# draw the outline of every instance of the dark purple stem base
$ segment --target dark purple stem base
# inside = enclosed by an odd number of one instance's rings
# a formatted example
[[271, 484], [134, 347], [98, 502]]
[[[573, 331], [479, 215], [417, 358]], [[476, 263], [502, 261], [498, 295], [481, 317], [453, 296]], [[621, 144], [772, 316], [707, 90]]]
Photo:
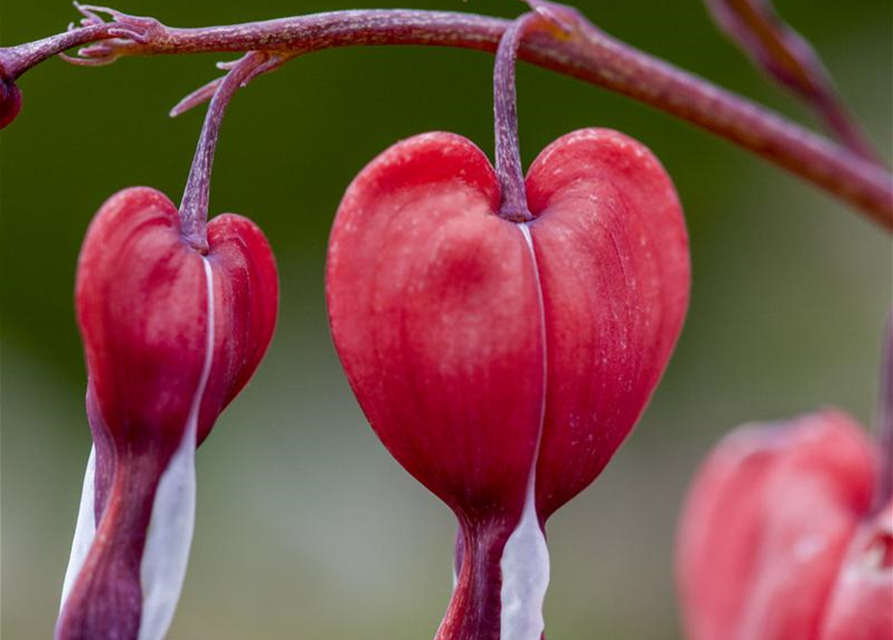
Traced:
[[117, 452], [115, 453], [113, 482], [102, 502], [102, 513], [90, 551], [57, 621], [55, 640], [94, 640], [98, 638], [116, 638], [120, 640], [137, 640], [142, 612], [141, 563], [155, 495], [163, 469], [163, 457], [153, 452]]
[[434, 640], [500, 640], [501, 596], [502, 577], [500, 564], [504, 548], [513, 529], [508, 522], [499, 519], [491, 521], [460, 521], [455, 561], [457, 581], [449, 606]]

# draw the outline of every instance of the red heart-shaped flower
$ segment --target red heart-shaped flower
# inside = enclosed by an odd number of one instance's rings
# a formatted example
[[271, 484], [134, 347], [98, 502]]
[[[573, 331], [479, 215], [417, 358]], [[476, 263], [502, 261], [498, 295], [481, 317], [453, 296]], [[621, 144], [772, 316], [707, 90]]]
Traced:
[[499, 638], [500, 610], [507, 607], [507, 545], [527, 503], [540, 523], [594, 480], [632, 428], [666, 365], [680, 331], [687, 306], [690, 276], [687, 238], [678, 199], [667, 175], [648, 149], [620, 133], [593, 129], [571, 133], [549, 146], [534, 163], [525, 182], [533, 222], [520, 224], [499, 218], [500, 186], [488, 158], [470, 141], [449, 133], [424, 134], [397, 144], [369, 164], [353, 182], [342, 201], [331, 233], [327, 272], [327, 291], [332, 335], [351, 386], [376, 433], [398, 461], [456, 512], [465, 533], [459, 584], [439, 638]]
[[217, 416], [247, 383], [260, 361], [272, 337], [278, 305], [278, 280], [273, 255], [260, 229], [246, 217], [230, 214], [218, 215], [208, 225], [208, 254], [203, 255], [188, 245], [181, 233], [177, 209], [167, 197], [151, 188], [133, 188], [119, 192], [106, 202], [90, 226], [79, 260], [76, 294], [78, 321], [84, 341], [88, 371], [103, 416], [113, 433], [129, 440], [178, 443], [205, 365], [208, 315], [208, 274], [213, 282], [214, 343], [210, 357], [211, 364], [199, 414], [197, 445], [207, 436]]
[[[191, 460], [174, 465], [175, 452], [188, 457], [208, 434], [218, 415], [248, 382], [272, 338], [278, 303], [278, 280], [272, 252], [260, 229], [244, 217], [228, 214], [215, 217], [208, 226], [207, 256], [192, 248], [181, 231], [178, 210], [165, 195], [146, 187], [121, 191], [106, 202], [90, 225], [80, 256], [76, 290], [77, 317], [84, 342], [89, 379], [88, 410], [95, 443], [95, 485], [93, 494], [96, 532], [82, 566], [69, 569], [77, 574], [56, 629], [58, 638], [134, 637], [148, 624], [163, 631], [173, 611], [169, 590], [178, 592], [184, 566], [147, 567], [144, 555], [150, 518], [171, 516], [182, 533], [158, 553], [175, 556], [170, 544], [187, 549], [191, 535], [190, 483], [174, 477], [160, 507], [161, 479], [176, 465], [179, 474], [192, 472]], [[143, 605], [156, 582], [163, 585], [156, 598], [165, 601], [146, 616]], [[157, 580], [146, 578], [146, 571], [155, 571]], [[160, 532], [170, 523], [152, 524]]]

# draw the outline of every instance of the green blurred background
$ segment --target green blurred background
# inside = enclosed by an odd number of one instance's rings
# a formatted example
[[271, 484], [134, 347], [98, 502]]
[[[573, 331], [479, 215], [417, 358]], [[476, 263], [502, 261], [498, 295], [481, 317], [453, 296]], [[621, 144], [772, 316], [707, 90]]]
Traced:
[[[220, 420], [198, 457], [199, 504], [190, 570], [170, 639], [416, 639], [432, 637], [448, 601], [454, 525], [449, 511], [393, 462], [368, 428], [344, 380], [327, 332], [322, 283], [327, 232], [344, 188], [367, 161], [398, 139], [434, 128], [459, 132], [492, 150], [490, 55], [429, 47], [328, 50], [296, 61], [237, 96], [224, 127], [213, 184], [212, 210], [248, 214], [266, 230], [278, 257], [282, 286], [281, 317], [272, 348], [251, 384]], [[680, 638], [671, 567], [676, 516], [694, 465], [724, 432], [743, 421], [775, 419], [833, 403], [868, 422], [874, 405], [881, 326], [891, 295], [891, 245], [884, 233], [837, 202], [728, 144], [632, 101], [539, 69], [523, 67], [519, 74], [522, 149], [528, 163], [545, 144], [570, 130], [595, 125], [620, 129], [652, 147], [674, 178], [688, 217], [694, 266], [693, 305], [675, 358], [641, 423], [598, 482], [550, 521], [552, 580], [545, 610], [549, 640]], [[124, 60], [102, 69], [80, 69], [52, 60], [21, 79], [25, 110], [14, 125], [0, 134], [2, 421], [2, 638], [13, 640], [51, 637], [90, 440], [83, 408], [85, 377], [71, 300], [78, 248], [90, 218], [107, 196], [128, 185], [149, 184], [179, 199], [201, 122], [201, 110], [172, 121], [165, 113], [181, 96], [216, 75], [213, 56]], [[889, 0], [778, 0], [782, 14], [818, 45], [847, 99], [889, 160], [891, 151], [891, 76], [893, 13]], [[588, 0], [581, 8], [608, 32], [805, 122], [812, 121], [796, 103], [769, 85], [715, 30], [698, 0]], [[378, 4], [366, 1], [231, 0], [179, 3], [156, 0], [121, 0], [115, 7], [180, 26], [216, 24]], [[1, 1], [0, 43], [8, 45], [47, 36], [77, 17], [67, 1]], [[412, 7], [517, 14], [516, 2], [414, 0]]]

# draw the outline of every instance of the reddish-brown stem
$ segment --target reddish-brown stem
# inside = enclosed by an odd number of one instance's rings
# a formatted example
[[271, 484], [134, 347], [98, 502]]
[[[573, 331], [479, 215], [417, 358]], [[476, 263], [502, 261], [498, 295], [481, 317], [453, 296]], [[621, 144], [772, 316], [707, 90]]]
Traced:
[[272, 55], [266, 52], [251, 52], [233, 66], [216, 89], [208, 108], [179, 210], [182, 233], [186, 241], [197, 250], [205, 254], [208, 249], [207, 228], [211, 176], [219, 132], [226, 109], [235, 92], [242, 86], [256, 69], [266, 64]]
[[511, 528], [505, 521], [465, 521], [460, 526], [461, 543], [457, 545], [456, 569], [457, 581], [448, 609], [434, 640], [500, 640], [501, 590], [502, 580], [500, 562], [507, 541], [511, 533]]
[[[886, 229], [893, 230], [893, 175], [842, 147], [748, 101], [611, 38], [580, 17], [573, 22], [578, 28], [570, 35], [544, 32], [533, 34], [520, 45], [519, 57], [529, 62], [607, 88], [649, 104], [721, 136], [795, 174], [858, 208]], [[510, 22], [498, 18], [458, 13], [402, 10], [362, 10], [335, 12], [227, 26], [192, 29], [169, 28], [155, 21], [139, 41], [116, 40], [112, 56], [272, 50], [289, 57], [333, 47], [364, 45], [391, 45], [404, 44], [452, 46], [493, 52]], [[130, 17], [115, 15], [116, 24], [129, 25]]]
[[501, 200], [499, 214], [502, 218], [516, 222], [528, 222], [534, 219], [529, 210], [527, 202], [525, 180], [520, 151], [520, 144], [518, 132], [516, 80], [515, 70], [518, 48], [524, 34], [530, 30], [534, 24], [544, 19], [535, 13], [527, 13], [513, 22], [503, 34], [497, 50], [494, 68], [494, 117], [496, 170], [501, 188]]
[[85, 28], [75, 29], [33, 42], [11, 47], [0, 47], [0, 129], [4, 128], [16, 118], [21, 109], [22, 99], [21, 93], [15, 82], [21, 74], [45, 60], [63, 52], [67, 49], [106, 38], [113, 38], [122, 31], [120, 25], [113, 23], [98, 23]]
[[728, 35], [757, 66], [803, 101], [817, 116], [840, 142], [854, 153], [873, 163], [882, 164], [873, 147], [847, 110], [819, 56], [810, 44], [778, 16], [769, 0], [704, 0], [720, 29]]
[[120, 25], [113, 23], [103, 23], [75, 29], [33, 42], [11, 47], [0, 47], [0, 78], [8, 82], [13, 82], [23, 73], [34, 66], [71, 48], [108, 38], [118, 37], [109, 33], [120, 31]]

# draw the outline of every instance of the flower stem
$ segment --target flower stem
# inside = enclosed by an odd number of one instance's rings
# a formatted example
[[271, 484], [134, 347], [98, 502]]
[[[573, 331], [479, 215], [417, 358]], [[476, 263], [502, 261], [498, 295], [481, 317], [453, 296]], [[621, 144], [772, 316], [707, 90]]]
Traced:
[[775, 11], [770, 0], [704, 0], [719, 28], [760, 68], [782, 86], [789, 90], [808, 106], [839, 141], [855, 154], [870, 162], [883, 166], [875, 150], [848, 111], [821, 59], [809, 42], [782, 20]]
[[27, 70], [46, 60], [74, 47], [117, 36], [109, 34], [110, 30], [114, 31], [121, 27], [113, 23], [103, 23], [74, 29], [33, 42], [11, 47], [0, 47], [0, 78], [7, 82], [12, 83]]
[[[612, 38], [579, 16], [572, 35], [538, 31], [522, 41], [518, 55], [520, 59], [612, 90], [651, 105], [716, 134], [770, 161], [850, 204], [888, 230], [893, 230], [893, 175], [842, 146], [809, 131], [764, 108]], [[324, 49], [343, 46], [404, 44], [450, 46], [495, 52], [500, 38], [511, 23], [502, 19], [461, 13], [402, 10], [341, 11], [227, 26], [187, 29], [170, 28], [156, 22], [140, 40], [111, 40], [115, 45], [112, 56], [217, 52], [273, 51], [289, 57]], [[131, 20], [147, 20], [114, 14], [115, 24], [128, 26]], [[110, 57], [105, 48], [91, 52], [88, 47], [82, 54]]]
[[184, 192], [179, 211], [182, 234], [188, 243], [203, 254], [208, 252], [207, 229], [211, 176], [219, 132], [226, 109], [235, 92], [245, 83], [257, 69], [267, 63], [271, 57], [269, 53], [252, 51], [247, 54], [231, 68], [215, 91], [208, 108]]
[[140, 570], [153, 503], [163, 469], [163, 459], [154, 451], [137, 453], [118, 451], [114, 463], [113, 481], [105, 498], [94, 541], [58, 619], [54, 636], [55, 640], [88, 640], [98, 638], [119, 638], [123, 640], [135, 640], [138, 636], [142, 611], [142, 593]]
[[494, 70], [494, 118], [496, 170], [501, 188], [501, 201], [499, 215], [504, 219], [516, 222], [528, 222], [534, 219], [528, 208], [524, 175], [519, 146], [516, 83], [516, 63], [518, 50], [522, 37], [535, 23], [541, 21], [540, 15], [530, 12], [513, 21], [501, 37], [496, 54]]
[[511, 530], [503, 520], [485, 521], [460, 519], [461, 552], [457, 555], [457, 583], [452, 595], [449, 607], [434, 640], [500, 640], [501, 588], [502, 580], [500, 562], [503, 551]]

